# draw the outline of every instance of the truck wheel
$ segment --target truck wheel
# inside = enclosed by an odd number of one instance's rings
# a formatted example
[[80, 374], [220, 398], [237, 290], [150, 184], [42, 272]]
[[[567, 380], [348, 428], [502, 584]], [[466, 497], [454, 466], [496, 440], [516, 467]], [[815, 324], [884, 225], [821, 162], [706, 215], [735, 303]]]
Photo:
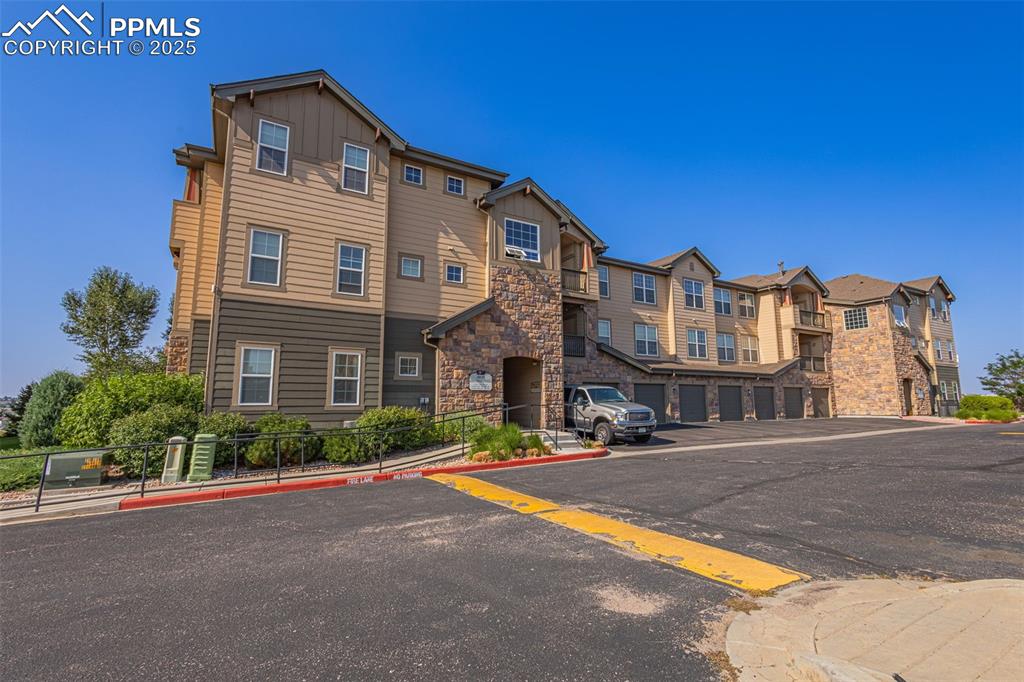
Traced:
[[610, 426], [606, 423], [600, 423], [595, 426], [594, 431], [595, 439], [599, 441], [601, 444], [606, 446], [612, 444], [614, 440], [614, 434]]
[[646, 435], [638, 436], [634, 437], [634, 442], [642, 444], [650, 441], [652, 435]]

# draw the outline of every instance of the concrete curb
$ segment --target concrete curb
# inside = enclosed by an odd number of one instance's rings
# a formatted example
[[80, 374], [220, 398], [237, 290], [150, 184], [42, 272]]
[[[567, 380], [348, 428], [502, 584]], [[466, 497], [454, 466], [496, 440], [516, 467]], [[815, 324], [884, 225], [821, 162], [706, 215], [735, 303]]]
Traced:
[[565, 462], [602, 457], [608, 454], [608, 448], [598, 448], [577, 453], [485, 463], [471, 464], [448, 467], [434, 467], [370, 474], [345, 476], [267, 484], [163, 494], [158, 493], [146, 498], [133, 497], [120, 500], [117, 508], [121, 511], [245, 497], [251, 496], [358, 485], [396, 480], [416, 479], [439, 473], [466, 473], [478, 471]]

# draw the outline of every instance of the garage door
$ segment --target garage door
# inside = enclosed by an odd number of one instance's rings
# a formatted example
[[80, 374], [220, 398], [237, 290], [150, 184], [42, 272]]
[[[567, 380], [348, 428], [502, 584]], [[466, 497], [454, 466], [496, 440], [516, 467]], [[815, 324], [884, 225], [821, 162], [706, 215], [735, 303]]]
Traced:
[[634, 384], [634, 401], [647, 406], [654, 410], [658, 423], [665, 423], [666, 419], [665, 400], [665, 390], [663, 384]]
[[719, 386], [719, 395], [720, 421], [743, 421], [743, 416], [741, 387], [737, 386]]
[[803, 389], [794, 387], [786, 387], [784, 390], [784, 400], [785, 414], [787, 419], [799, 419], [804, 417], [804, 410]]
[[772, 420], [776, 418], [774, 395], [774, 389], [771, 387], [754, 387], [755, 416], [759, 420]]
[[680, 385], [679, 388], [681, 417], [683, 422], [698, 422], [707, 421], [707, 415], [705, 397], [705, 385]]
[[830, 417], [830, 411], [829, 388], [811, 388], [812, 398], [813, 416], [817, 418], [825, 418]]

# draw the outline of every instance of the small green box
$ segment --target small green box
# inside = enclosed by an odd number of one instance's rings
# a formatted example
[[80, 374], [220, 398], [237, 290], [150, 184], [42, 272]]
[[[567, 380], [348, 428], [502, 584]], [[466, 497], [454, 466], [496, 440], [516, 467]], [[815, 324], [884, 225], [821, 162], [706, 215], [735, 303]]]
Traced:
[[60, 489], [95, 486], [102, 484], [106, 475], [106, 466], [109, 462], [109, 453], [83, 452], [50, 455], [44, 479], [44, 489]]
[[187, 477], [188, 482], [198, 482], [212, 479], [212, 472], [217, 444], [217, 436], [213, 434], [197, 434], [193, 445], [189, 473]]

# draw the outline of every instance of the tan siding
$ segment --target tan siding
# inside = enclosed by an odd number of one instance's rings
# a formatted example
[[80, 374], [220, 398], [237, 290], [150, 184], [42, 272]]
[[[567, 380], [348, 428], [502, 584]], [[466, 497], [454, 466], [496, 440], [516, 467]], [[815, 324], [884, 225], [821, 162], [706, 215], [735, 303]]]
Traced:
[[[934, 296], [938, 305], [944, 298], [944, 293], [940, 287], [935, 287], [922, 300], [922, 306], [927, 317], [930, 334], [929, 355], [929, 360], [934, 363], [936, 367], [954, 367], [958, 364], [948, 358], [948, 344], [951, 340], [954, 345], [954, 351], [956, 351], [956, 342], [953, 335], [952, 313], [949, 320], [943, 320], [941, 316], [931, 316], [929, 296]], [[935, 347], [940, 340], [942, 344], [943, 360], [936, 360]]]
[[756, 293], [757, 325], [761, 363], [773, 363], [783, 359], [781, 347], [782, 336], [780, 314], [780, 308], [774, 290]]
[[649, 305], [632, 302], [632, 270], [616, 265], [606, 264], [609, 270], [609, 280], [610, 298], [603, 298], [598, 301], [598, 318], [611, 320], [612, 330], [612, 346], [632, 356], [636, 356], [635, 347], [634, 324], [655, 324], [658, 329], [660, 358], [665, 359], [670, 358], [668, 313], [669, 305], [669, 278], [665, 276], [655, 275], [656, 305]]
[[541, 261], [539, 267], [548, 271], [560, 271], [560, 242], [559, 219], [533, 196], [520, 191], [497, 200], [495, 207], [491, 208], [490, 213], [493, 219], [494, 238], [491, 256], [495, 262], [510, 261], [504, 254], [504, 218], [510, 218], [540, 225], [539, 241]]
[[[713, 275], [698, 258], [691, 256], [678, 262], [672, 271], [671, 284], [672, 288], [674, 332], [677, 344], [675, 355], [683, 362], [717, 364], [716, 333], [716, 322], [713, 304]], [[687, 329], [704, 330], [707, 336], [708, 352], [708, 360], [689, 358], [687, 354]], [[702, 282], [704, 286], [704, 309], [686, 308], [683, 278]]]
[[749, 336], [757, 337], [758, 329], [756, 319], [740, 317], [738, 311], [738, 304], [737, 291], [729, 287], [716, 287], [730, 291], [732, 303], [732, 315], [715, 315], [716, 332], [734, 334], [736, 350], [736, 363], [743, 363], [742, 356], [742, 338]]
[[175, 200], [172, 206], [171, 231], [170, 238], [172, 245], [180, 249], [177, 266], [177, 277], [173, 318], [173, 326], [175, 330], [189, 330], [191, 324], [198, 252], [198, 239], [201, 208], [199, 204]]
[[196, 280], [194, 315], [211, 316], [213, 307], [213, 295], [212, 288], [215, 282], [222, 212], [224, 167], [220, 164], [207, 163], [205, 167], [199, 237], [199, 265]]
[[[386, 310], [390, 313], [401, 313], [423, 318], [445, 318], [486, 298], [487, 283], [487, 215], [475, 207], [474, 199], [490, 189], [489, 182], [465, 177], [466, 198], [456, 197], [444, 192], [447, 171], [417, 162], [412, 164], [423, 170], [425, 184], [421, 187], [404, 183], [404, 159], [395, 156], [392, 160], [389, 213], [387, 276], [388, 280]], [[423, 257], [423, 282], [398, 277], [400, 253]], [[447, 260], [465, 265], [465, 286], [444, 285], [444, 265]]]

